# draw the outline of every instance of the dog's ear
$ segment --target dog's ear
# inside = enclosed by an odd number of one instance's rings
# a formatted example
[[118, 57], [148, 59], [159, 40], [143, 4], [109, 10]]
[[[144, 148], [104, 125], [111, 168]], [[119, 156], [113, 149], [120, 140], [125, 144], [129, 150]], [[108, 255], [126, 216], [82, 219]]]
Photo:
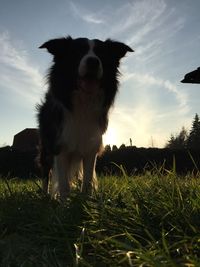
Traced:
[[72, 39], [69, 35], [67, 38], [63, 38], [55, 39], [50, 40], [41, 45], [39, 48], [45, 48], [47, 49], [49, 53], [53, 54], [54, 56], [60, 54], [61, 52], [66, 50], [70, 43], [71, 43]]
[[112, 54], [119, 59], [125, 56], [127, 52], [134, 52], [134, 50], [127, 45], [121, 42], [114, 41], [110, 39], [107, 39], [105, 42], [106, 45]]

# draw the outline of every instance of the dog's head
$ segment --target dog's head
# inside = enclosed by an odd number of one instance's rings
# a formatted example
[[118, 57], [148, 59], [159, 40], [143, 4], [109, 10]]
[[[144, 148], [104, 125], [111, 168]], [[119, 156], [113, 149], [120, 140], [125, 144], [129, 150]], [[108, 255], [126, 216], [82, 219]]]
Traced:
[[121, 58], [124, 57], [127, 52], [134, 52], [131, 48], [123, 43], [115, 41], [108, 39], [105, 41], [101, 41], [97, 39], [91, 40], [84, 38], [72, 39], [69, 35], [67, 38], [63, 38], [50, 40], [41, 45], [40, 48], [46, 48], [54, 57], [55, 65], [58, 65], [62, 71], [62, 72], [66, 71], [66, 77], [69, 76], [74, 79], [78, 82], [78, 86], [84, 89], [92, 87], [89, 85], [101, 84], [103, 80], [108, 79], [108, 77], [112, 78], [112, 76], [117, 74], [117, 70]]

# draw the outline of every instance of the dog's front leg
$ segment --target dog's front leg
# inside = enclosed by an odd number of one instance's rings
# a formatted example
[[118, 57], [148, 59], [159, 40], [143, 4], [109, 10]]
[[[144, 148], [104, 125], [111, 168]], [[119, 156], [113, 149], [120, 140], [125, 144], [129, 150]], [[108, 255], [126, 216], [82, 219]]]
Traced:
[[82, 192], [86, 194], [90, 194], [92, 193], [92, 189], [97, 188], [97, 183], [95, 171], [96, 159], [97, 156], [95, 152], [94, 154], [92, 154], [88, 155], [83, 158], [83, 177]]
[[61, 152], [60, 154], [55, 156], [54, 159], [54, 163], [52, 173], [51, 195], [52, 197], [56, 197], [57, 196], [63, 199], [64, 198], [69, 194], [70, 190], [70, 167], [71, 169], [70, 162], [70, 156], [65, 153]]

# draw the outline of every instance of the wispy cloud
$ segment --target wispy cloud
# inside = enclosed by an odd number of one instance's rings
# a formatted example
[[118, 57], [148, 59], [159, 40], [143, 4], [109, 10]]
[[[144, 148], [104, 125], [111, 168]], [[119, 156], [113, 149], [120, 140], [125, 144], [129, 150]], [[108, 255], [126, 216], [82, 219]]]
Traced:
[[[116, 36], [124, 39], [125, 42], [133, 47], [136, 51], [134, 54], [127, 56], [122, 65], [122, 87], [130, 92], [124, 94], [123, 101], [117, 101], [116, 107], [112, 113], [110, 122], [108, 132], [114, 132], [116, 137], [112, 139], [118, 144], [129, 142], [129, 138], [133, 138], [133, 143], [137, 145], [151, 146], [153, 137], [154, 145], [163, 146], [173, 130], [189, 125], [188, 115], [190, 111], [189, 97], [185, 90], [180, 90], [179, 84], [171, 81], [170, 74], [164, 73], [163, 70], [169, 69], [167, 60], [167, 56], [174, 53], [179, 48], [169, 45], [183, 28], [185, 24], [185, 19], [181, 16], [177, 16], [177, 10], [167, 5], [167, 1], [161, 0], [141, 0], [127, 3], [117, 9], [114, 16], [116, 23], [111, 25], [110, 30], [111, 37]], [[163, 69], [161, 73], [160, 69]]]
[[[190, 119], [188, 115], [190, 110], [189, 101], [189, 96], [185, 92], [180, 90], [177, 85], [167, 80], [155, 77], [153, 75], [145, 73], [128, 73], [122, 77], [121, 83], [122, 81], [121, 92], [125, 86], [129, 96], [128, 105], [118, 99], [114, 109], [111, 113], [108, 131], [108, 136], [113, 132], [113, 138], [103, 138], [107, 144], [111, 139], [113, 143], [119, 145], [123, 143], [129, 145], [129, 138], [132, 138], [133, 142], [136, 146], [151, 146], [153, 141], [154, 146], [161, 147], [165, 145], [171, 133], [179, 131], [183, 125], [187, 127], [190, 125]], [[170, 102], [176, 101], [174, 105]], [[133, 87], [128, 86], [133, 83]], [[168, 98], [165, 98], [167, 93]]]
[[[135, 41], [134, 44], [138, 41], [153, 29], [154, 29], [156, 24], [158, 24], [158, 21], [163, 14], [166, 8], [165, 1], [161, 0], [142, 0], [140, 1], [135, 1], [126, 3], [118, 8], [117, 12], [113, 15], [116, 21], [116, 24], [112, 25], [111, 34], [116, 35], [122, 34], [126, 32], [131, 37], [129, 42]], [[134, 40], [132, 40], [132, 36], [134, 36]]]
[[185, 92], [178, 89], [177, 86], [168, 80], [164, 80], [160, 78], [154, 77], [153, 75], [146, 73], [145, 74], [141, 73], [127, 73], [122, 77], [122, 81], [126, 82], [131, 80], [134, 81], [134, 80], [143, 85], [144, 86], [158, 86], [162, 89], [164, 89], [168, 91], [174, 95], [177, 101], [177, 107], [182, 114], [187, 114], [190, 108], [188, 104], [188, 96]]
[[79, 5], [74, 3], [75, 2], [70, 2], [70, 8], [75, 17], [76, 17], [88, 23], [99, 24], [100, 24], [104, 23], [103, 19], [96, 13], [98, 12], [92, 12], [86, 9]]
[[18, 96], [20, 95], [22, 99], [22, 104], [35, 103], [38, 98], [38, 96], [42, 82], [42, 78], [40, 73], [38, 69], [30, 63], [30, 59], [27, 53], [23, 48], [17, 47], [12, 44], [16, 43], [11, 38], [8, 32], [0, 32], [0, 48], [1, 46], [0, 55], [0, 84], [2, 88], [7, 88], [5, 89], [10, 91], [8, 93], [12, 92]]
[[[150, 61], [158, 55], [168, 54], [175, 51], [175, 47], [173, 51], [169, 51], [169, 46], [166, 50], [162, 48], [169, 44], [171, 39], [177, 35], [184, 27], [185, 23], [185, 19], [181, 15], [177, 16], [177, 12], [176, 8], [169, 7], [167, 1], [163, 0], [145, 0], [137, 1], [127, 2], [120, 6], [116, 7], [116, 11], [113, 14], [112, 10], [107, 11], [105, 21], [106, 24], [109, 28], [109, 36], [115, 39], [119, 39], [123, 38], [124, 42], [135, 48], [136, 52], [133, 56], [139, 59], [144, 65], [144, 61]], [[104, 35], [107, 37], [108, 32], [106, 27]], [[101, 31], [104, 32], [104, 29]]]

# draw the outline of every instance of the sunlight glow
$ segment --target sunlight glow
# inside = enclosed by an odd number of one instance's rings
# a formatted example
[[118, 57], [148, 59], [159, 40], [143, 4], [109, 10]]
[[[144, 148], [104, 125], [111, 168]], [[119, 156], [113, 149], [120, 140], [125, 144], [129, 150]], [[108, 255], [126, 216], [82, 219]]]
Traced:
[[110, 129], [109, 127], [107, 131], [103, 136], [103, 144], [106, 145], [113, 145], [117, 144], [117, 138], [118, 140], [117, 136], [117, 132], [116, 129], [110, 127]]

